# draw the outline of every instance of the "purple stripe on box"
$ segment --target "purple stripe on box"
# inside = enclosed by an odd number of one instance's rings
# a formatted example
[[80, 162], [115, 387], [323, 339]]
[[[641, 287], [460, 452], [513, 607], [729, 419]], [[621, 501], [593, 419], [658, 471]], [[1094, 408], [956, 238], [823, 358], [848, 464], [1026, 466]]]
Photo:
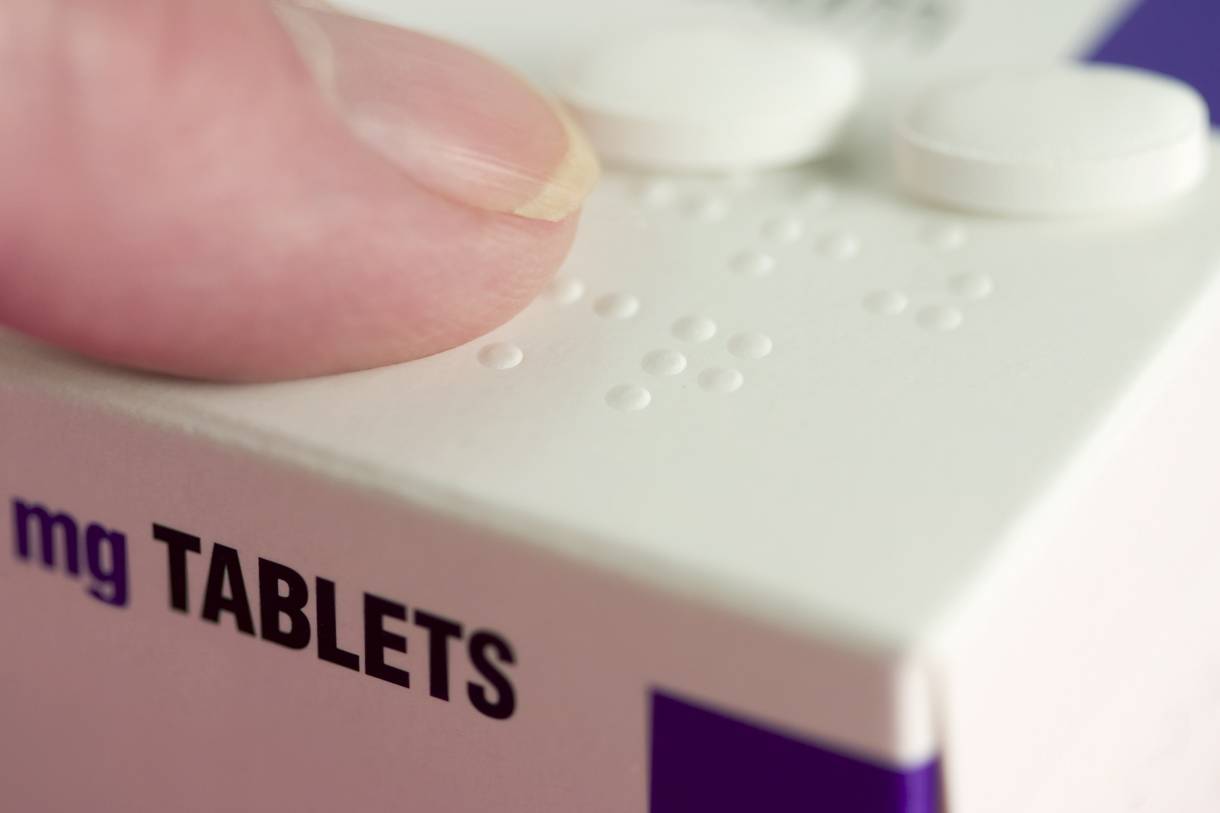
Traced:
[[1220, 0], [1145, 0], [1134, 5], [1103, 38], [1087, 57], [1093, 61], [1135, 66], [1174, 76], [1194, 86], [1208, 100], [1213, 125], [1220, 125]]
[[652, 693], [650, 801], [650, 813], [741, 813], [748, 810], [770, 813], [813, 813], [817, 811], [863, 813], [940, 813], [939, 763], [935, 760], [908, 770], [895, 769], [843, 754], [787, 734], [783, 734], [665, 693]]

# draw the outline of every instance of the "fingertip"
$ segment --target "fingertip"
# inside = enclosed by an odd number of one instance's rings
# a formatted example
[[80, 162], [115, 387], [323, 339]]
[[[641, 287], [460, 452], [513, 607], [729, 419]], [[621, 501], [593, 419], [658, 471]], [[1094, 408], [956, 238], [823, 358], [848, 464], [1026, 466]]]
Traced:
[[357, 136], [431, 190], [477, 208], [558, 222], [578, 210], [600, 176], [600, 165], [588, 138], [562, 108], [515, 72], [471, 50], [440, 39], [330, 11], [279, 2], [276, 7], [288, 33], [323, 94]]
[[[492, 210], [439, 190], [360, 141], [307, 79], [293, 49], [268, 47], [285, 37], [273, 14], [255, 15], [246, 4], [130, 4], [164, 15], [191, 14], [190, 26], [106, 17], [101, 21], [166, 38], [122, 36], [135, 49], [74, 80], [73, 88], [49, 86], [43, 92], [68, 102], [43, 111], [42, 127], [68, 136], [33, 146], [28, 154], [0, 156], [37, 194], [19, 202], [0, 198], [0, 210], [15, 213], [0, 267], [0, 320], [38, 337], [110, 362], [189, 377], [231, 380], [280, 379], [336, 372], [414, 359], [454, 347], [501, 324], [527, 305], [561, 264], [573, 238], [577, 217], [524, 217]], [[71, 48], [70, 18], [51, 35], [66, 39], [29, 49], [43, 59]]]
[[[536, 299], [565, 259], [575, 235], [579, 215], [554, 222], [470, 210], [464, 226], [446, 234], [435, 232], [431, 248], [388, 238], [387, 233], [373, 226], [359, 250], [304, 248], [299, 259], [300, 282], [273, 308], [259, 307], [258, 329], [238, 328], [222, 348], [185, 344], [172, 356], [164, 356], [165, 346], [142, 340], [138, 344], [145, 361], [136, 365], [201, 379], [243, 381], [281, 380], [332, 374], [411, 361], [459, 347], [510, 321]], [[338, 277], [330, 271], [338, 264], [347, 272]], [[233, 317], [234, 324], [250, 325], [243, 317]]]

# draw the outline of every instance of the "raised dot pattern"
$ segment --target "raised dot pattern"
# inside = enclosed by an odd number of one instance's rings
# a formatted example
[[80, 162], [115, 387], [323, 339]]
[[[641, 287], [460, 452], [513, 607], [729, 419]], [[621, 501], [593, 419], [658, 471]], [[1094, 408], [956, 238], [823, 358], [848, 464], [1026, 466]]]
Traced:
[[645, 388], [637, 385], [625, 384], [612, 387], [606, 395], [606, 401], [609, 406], [624, 412], [636, 412], [646, 408], [652, 403], [652, 394]]
[[775, 258], [771, 253], [755, 250], [748, 250], [735, 255], [731, 262], [732, 270], [740, 274], [753, 277], [760, 277], [770, 275], [777, 264]]
[[728, 215], [730, 208], [728, 200], [720, 195], [708, 195], [691, 198], [685, 203], [685, 211], [691, 217], [704, 222], [718, 222], [724, 220]]
[[[972, 269], [942, 276], [942, 297], [927, 302], [925, 284], [916, 283], [913, 297], [902, 289], [881, 287], [863, 291], [860, 305], [871, 314], [887, 317], [906, 315], [919, 327], [934, 334], [958, 330], [966, 321], [966, 306], [992, 296], [996, 285], [989, 275]], [[727, 269], [745, 277], [763, 277], [772, 274], [780, 263], [777, 255], [790, 256], [785, 246], [805, 239], [810, 210], [829, 207], [837, 195], [829, 184], [819, 181], [796, 191], [789, 199], [792, 209], [756, 223], [758, 245], [742, 247], [728, 258]], [[659, 177], [640, 180], [633, 189], [637, 201], [652, 208], [673, 207], [678, 214], [709, 223], [725, 219], [733, 212], [735, 196], [759, 182], [754, 176], [724, 177], [714, 186]], [[961, 250], [971, 239], [966, 228], [956, 219], [941, 219], [916, 223], [908, 233], [922, 243], [926, 252], [945, 253]], [[850, 228], [840, 227], [813, 234], [809, 250], [830, 260], [844, 261], [856, 258], [864, 247], [860, 235]], [[709, 393], [728, 394], [743, 388], [747, 375], [737, 367], [714, 364], [704, 367], [698, 356], [709, 351], [689, 348], [695, 355], [697, 388]], [[680, 377], [692, 367], [692, 358], [677, 349], [662, 347], [641, 355], [638, 368], [660, 384], [660, 379]], [[744, 331], [730, 335], [719, 349], [746, 364], [768, 357], [775, 349], [771, 338], [763, 333]], [[671, 322], [670, 336], [689, 345], [704, 345], [719, 334], [718, 324], [706, 315], [690, 314]], [[608, 320], [632, 320], [639, 314], [643, 305], [635, 295], [615, 291], [592, 300], [593, 312]], [[643, 410], [653, 403], [653, 392], [637, 383], [622, 383], [606, 391], [606, 404], [626, 412]], [[505, 370], [521, 365], [525, 354], [513, 344], [498, 343], [484, 347], [477, 357], [489, 369]], [[567, 306], [587, 297], [583, 281], [562, 275], [551, 282], [542, 297], [555, 305]]]
[[731, 353], [741, 359], [756, 360], [769, 356], [773, 348], [773, 342], [767, 335], [760, 333], [748, 332], [736, 334], [729, 339], [728, 348]]
[[957, 307], [935, 304], [923, 307], [916, 313], [916, 318], [920, 326], [930, 331], [939, 332], [945, 332], [957, 329], [964, 322], [964, 315]]
[[643, 358], [642, 366], [645, 371], [654, 375], [663, 376], [670, 376], [680, 374], [686, 369], [687, 359], [683, 354], [673, 350], [661, 349], [648, 354]]
[[[963, 271], [951, 275], [944, 281], [944, 290], [948, 295], [949, 301], [930, 302], [913, 309], [914, 322], [920, 327], [932, 333], [945, 333], [958, 330], [966, 321], [965, 303], [985, 300], [993, 294], [996, 285], [990, 275], [977, 271]], [[935, 251], [955, 251], [967, 243], [968, 233], [959, 222], [946, 221], [926, 224], [920, 233], [922, 241]], [[861, 302], [864, 309], [880, 316], [895, 316], [909, 311], [910, 300], [905, 292], [889, 289], [879, 289], [866, 294]]]
[[641, 202], [650, 207], [662, 207], [671, 203], [677, 197], [677, 191], [673, 182], [663, 178], [653, 178], [642, 184], [638, 192], [638, 197]]
[[508, 370], [519, 366], [524, 359], [524, 352], [516, 345], [504, 342], [498, 342], [483, 347], [478, 354], [478, 359], [483, 366], [493, 370]]
[[[658, 379], [679, 377], [690, 368], [690, 360], [686, 353], [672, 348], [661, 347], [646, 353], [640, 360], [640, 367], [643, 372]], [[757, 331], [742, 331], [731, 334], [720, 349], [745, 362], [754, 362], [767, 357], [773, 352], [774, 343], [770, 336]], [[700, 390], [710, 394], [725, 395], [737, 392], [745, 383], [745, 374], [735, 367], [714, 364], [701, 370], [695, 380]], [[610, 407], [625, 412], [633, 412], [645, 409], [653, 402], [653, 394], [648, 388], [632, 383], [623, 383], [613, 387], [606, 393], [605, 400]], [[688, 315], [675, 320], [671, 328], [674, 336], [694, 344], [705, 344], [719, 333], [719, 328], [708, 316]]]
[[835, 201], [835, 191], [832, 185], [823, 181], [817, 181], [805, 188], [801, 194], [802, 201], [811, 208], [820, 210], [830, 207]]
[[680, 340], [697, 343], [709, 340], [715, 336], [717, 331], [716, 323], [709, 318], [700, 316], [687, 316], [676, 321], [672, 328], [673, 335]]
[[898, 315], [906, 311], [908, 300], [905, 294], [899, 291], [889, 290], [879, 290], [868, 294], [864, 300], [864, 305], [869, 311], [881, 315]]
[[976, 272], [964, 272], [951, 277], [949, 281], [949, 287], [955, 293], [967, 299], [980, 300], [989, 297], [994, 289], [994, 284], [989, 276]]
[[959, 249], [966, 243], [967, 235], [965, 228], [956, 222], [939, 222], [927, 224], [924, 228], [922, 234], [924, 242], [933, 247], [942, 251], [951, 251]]
[[577, 279], [564, 277], [557, 277], [549, 283], [544, 293], [547, 299], [559, 305], [569, 305], [578, 301], [583, 297], [585, 290], [584, 283]]
[[602, 296], [594, 303], [594, 310], [600, 316], [607, 319], [618, 320], [630, 319], [636, 315], [640, 308], [640, 301], [636, 297], [629, 294], [615, 293]]
[[744, 377], [741, 372], [732, 368], [715, 367], [705, 370], [699, 377], [700, 386], [706, 391], [719, 394], [727, 394], [735, 392], [741, 388], [744, 382]]
[[764, 238], [779, 243], [791, 243], [800, 239], [804, 232], [804, 224], [801, 219], [795, 216], [789, 215], [772, 219], [763, 224], [762, 231]]
[[861, 242], [858, 236], [851, 232], [843, 231], [829, 234], [824, 236], [819, 243], [819, 250], [823, 255], [836, 260], [844, 261], [854, 258], [861, 252]]

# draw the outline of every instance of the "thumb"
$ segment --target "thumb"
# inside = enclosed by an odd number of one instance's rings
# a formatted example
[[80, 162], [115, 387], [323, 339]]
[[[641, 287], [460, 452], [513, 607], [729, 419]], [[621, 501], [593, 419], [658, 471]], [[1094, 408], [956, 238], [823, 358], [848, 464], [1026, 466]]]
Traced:
[[213, 378], [279, 378], [331, 372], [420, 357], [462, 343], [507, 320], [530, 300], [562, 261], [571, 241], [576, 212], [599, 172], [587, 143], [556, 109], [513, 74], [474, 53], [430, 37], [299, 5], [231, 0], [0, 0], [0, 235], [0, 320], [30, 334], [111, 361], [166, 372]]

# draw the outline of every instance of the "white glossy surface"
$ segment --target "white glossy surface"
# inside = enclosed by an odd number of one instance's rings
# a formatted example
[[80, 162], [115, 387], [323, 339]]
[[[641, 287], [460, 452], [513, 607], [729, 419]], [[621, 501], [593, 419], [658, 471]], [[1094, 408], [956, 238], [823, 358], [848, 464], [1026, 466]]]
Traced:
[[[1013, 221], [960, 216], [969, 240], [949, 253], [925, 239], [931, 211], [879, 190], [839, 183], [835, 204], [821, 210], [807, 240], [774, 245], [759, 231], [776, 209], [803, 211], [805, 189], [829, 181], [822, 173], [767, 174], [746, 190], [712, 178], [674, 181], [679, 194], [717, 193], [733, 200], [734, 216], [720, 225], [688, 220], [676, 203], [657, 209], [635, 199], [639, 178], [612, 174], [595, 195], [563, 278], [581, 281], [586, 294], [573, 304], [546, 294], [511, 323], [481, 341], [419, 362], [318, 380], [236, 387], [146, 378], [92, 366], [7, 341], [0, 347], [9, 376], [32, 375], [49, 386], [68, 386], [205, 431], [245, 437], [276, 454], [318, 460], [419, 501], [466, 507], [509, 527], [529, 520], [530, 542], [653, 581], [695, 590], [756, 616], [905, 648], [929, 635], [994, 556], [1008, 547], [1008, 530], [1060, 483], [1112, 411], [1139, 392], [1142, 379], [1220, 268], [1214, 225], [1220, 190], [1216, 177], [1179, 205], [1088, 221]], [[772, 272], [758, 278], [733, 271], [732, 257], [763, 245], [776, 261]], [[484, 347], [503, 343], [519, 347], [525, 360], [510, 370], [487, 369], [479, 358]], [[676, 350], [687, 362], [680, 374], [652, 375], [641, 361], [655, 350]], [[849, 262], [820, 253], [824, 237], [857, 234], [861, 249]], [[766, 358], [744, 359], [734, 352], [756, 346], [735, 336], [765, 333], [773, 345]]]
[[[1220, 186], [1214, 175], [1186, 199], [1128, 214], [1086, 220], [1019, 222], [943, 212], [897, 195], [881, 147], [858, 137], [843, 161], [779, 173], [673, 178], [612, 173], [591, 200], [573, 256], [554, 285], [513, 322], [481, 341], [417, 363], [312, 381], [233, 387], [151, 378], [95, 366], [5, 335], [0, 347], [5, 387], [47, 390], [296, 464], [424, 508], [450, 512], [565, 559], [853, 651], [878, 651], [895, 674], [908, 667], [915, 688], [884, 726], [862, 724], [877, 704], [840, 708], [839, 694], [812, 692], [797, 705], [840, 715], [818, 731], [895, 760], [923, 759], [938, 747], [923, 687], [925, 642], [971, 609], [966, 599], [1002, 561], [1028, 549], [1034, 540], [1014, 534], [1099, 448], [1101, 431], [1115, 415], [1158, 390], [1150, 380], [1220, 272], [1215, 222]], [[1078, 48], [1104, 2], [1033, 0], [1029, 4], [993, 3], [926, 59], [901, 51], [887, 76], [894, 92], [960, 64], [1062, 54]], [[490, 47], [498, 55], [533, 57], [577, 29], [599, 24], [582, 4], [553, 4], [546, 14], [526, 15], [499, 0], [441, 6], [368, 0], [364, 7]], [[479, 355], [488, 346], [521, 350], [516, 367], [487, 370]], [[681, 371], [668, 355], [657, 376], [642, 361], [658, 349], [683, 355]], [[741, 357], [761, 343], [733, 338], [762, 335], [772, 351], [762, 359]], [[653, 0], [623, 2], [644, 18], [659, 13]], [[888, 119], [890, 98], [878, 95], [871, 115]]]

